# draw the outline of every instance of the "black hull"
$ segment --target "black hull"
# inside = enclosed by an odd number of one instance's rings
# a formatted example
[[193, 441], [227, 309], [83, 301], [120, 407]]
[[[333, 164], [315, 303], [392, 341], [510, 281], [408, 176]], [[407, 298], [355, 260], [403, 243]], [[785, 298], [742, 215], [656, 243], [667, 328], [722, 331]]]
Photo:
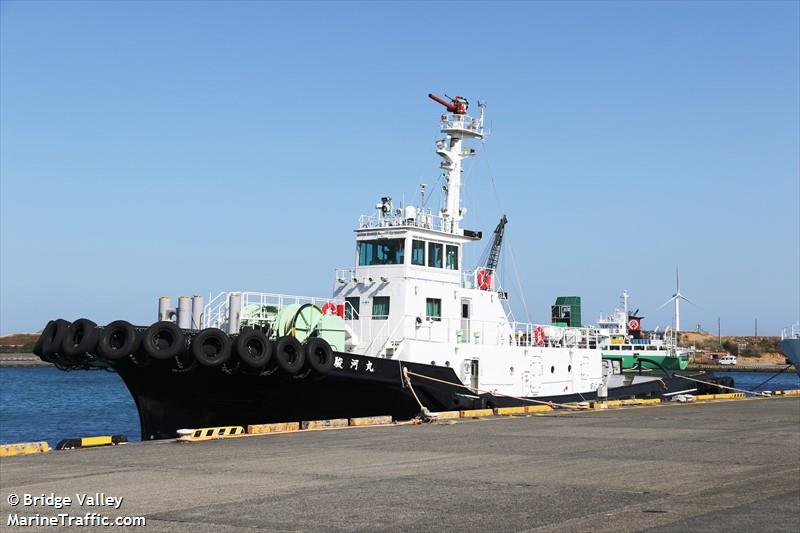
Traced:
[[[404, 383], [401, 369], [445, 381], [441, 383], [412, 376], [412, 385], [422, 404], [431, 412], [526, 405], [531, 402], [488, 394], [474, 395], [464, 388], [451, 368], [373, 358], [351, 354], [335, 353], [336, 367], [326, 376], [310, 374], [292, 377], [277, 372], [268, 375], [234, 369], [209, 368], [196, 365], [181, 369], [176, 367], [175, 360], [138, 362], [132, 357], [113, 362], [98, 357], [79, 365], [110, 368], [119, 374], [130, 391], [139, 412], [142, 440], [174, 438], [178, 429], [278, 422], [390, 415], [396, 420], [407, 420], [418, 416], [421, 410], [410, 390]], [[666, 379], [636, 385], [611, 389], [608, 394], [609, 399], [639, 396], [659, 397], [667, 392], [687, 389], [690, 383], [681, 379]], [[568, 402], [594, 400], [595, 392], [534, 398], [540, 401]]]

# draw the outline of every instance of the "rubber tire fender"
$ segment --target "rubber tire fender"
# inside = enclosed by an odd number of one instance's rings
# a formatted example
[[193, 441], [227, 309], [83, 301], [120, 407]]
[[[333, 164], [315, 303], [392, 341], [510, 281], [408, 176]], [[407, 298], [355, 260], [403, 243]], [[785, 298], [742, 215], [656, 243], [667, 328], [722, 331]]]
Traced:
[[186, 338], [175, 323], [168, 321], [160, 321], [153, 324], [146, 329], [142, 338], [141, 348], [146, 355], [154, 359], [165, 360], [180, 355], [186, 351]]
[[[735, 385], [734, 379], [732, 377], [726, 376], [722, 378], [721, 377], [720, 384], [723, 385], [723, 386], [733, 388]], [[727, 393], [736, 392], [731, 390], [722, 388], [721, 391], [723, 393]]]
[[274, 345], [261, 330], [246, 330], [237, 336], [234, 343], [235, 350], [239, 358], [246, 366], [258, 369], [263, 368], [271, 361], [274, 350]]
[[70, 325], [70, 322], [62, 319], [57, 319], [48, 323], [40, 337], [41, 343], [40, 349], [41, 353], [40, 357], [50, 357], [57, 354], [61, 349], [62, 342]]
[[306, 342], [305, 349], [306, 363], [309, 368], [319, 374], [326, 375], [333, 369], [334, 361], [333, 350], [327, 341], [321, 338], [311, 338]]
[[226, 333], [217, 328], [208, 328], [201, 331], [191, 339], [191, 352], [193, 356], [202, 366], [211, 367], [216, 367], [221, 365], [230, 359], [231, 355], [231, 339]]
[[303, 367], [305, 362], [305, 352], [300, 342], [294, 336], [285, 336], [278, 339], [274, 355], [278, 367], [289, 375], [297, 375]]
[[33, 353], [41, 358], [42, 354], [42, 347], [44, 343], [45, 337], [45, 332], [52, 329], [54, 327], [55, 321], [49, 320], [36, 342], [32, 350]]
[[72, 323], [67, 330], [62, 341], [62, 353], [69, 357], [80, 357], [95, 351], [100, 333], [95, 322], [85, 318], [81, 318]]
[[141, 336], [131, 324], [124, 320], [118, 320], [110, 323], [103, 328], [98, 340], [96, 351], [98, 355], [110, 360], [119, 360], [128, 356], [136, 352], [141, 342]]

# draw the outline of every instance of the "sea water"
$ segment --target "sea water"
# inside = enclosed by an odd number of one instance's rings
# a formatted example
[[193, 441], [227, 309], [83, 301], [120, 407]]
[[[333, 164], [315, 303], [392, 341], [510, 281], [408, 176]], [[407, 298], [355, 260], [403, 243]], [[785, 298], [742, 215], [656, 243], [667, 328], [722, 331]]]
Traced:
[[[116, 373], [101, 370], [64, 372], [52, 367], [0, 367], [0, 443], [24, 442], [45, 440], [53, 447], [60, 439], [86, 436], [122, 434], [132, 441], [140, 439], [139, 419], [134, 403], [125, 385]], [[774, 377], [772, 373], [740, 372], [716, 372], [716, 376], [731, 376], [737, 388], [749, 390], [772, 378], [758, 390], [800, 389], [800, 378], [793, 372], [787, 371]]]
[[0, 367], [0, 443], [47, 441], [53, 447], [60, 439], [97, 435], [125, 435], [130, 440], [140, 440], [139, 418], [133, 399], [119, 376], [115, 373], [102, 370], [65, 372], [50, 366], [39, 367]]

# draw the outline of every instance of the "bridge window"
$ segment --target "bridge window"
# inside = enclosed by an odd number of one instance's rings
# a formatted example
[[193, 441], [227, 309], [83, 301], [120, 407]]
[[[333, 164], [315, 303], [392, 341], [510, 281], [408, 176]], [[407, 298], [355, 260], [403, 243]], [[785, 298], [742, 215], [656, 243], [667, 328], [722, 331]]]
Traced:
[[372, 313], [372, 320], [387, 320], [389, 315], [390, 307], [390, 298], [387, 296], [373, 296]]
[[454, 245], [446, 245], [446, 268], [452, 270], [458, 270], [458, 246]]
[[358, 320], [360, 312], [360, 297], [346, 297], [345, 300], [345, 320]]
[[442, 268], [443, 264], [443, 245], [439, 243], [428, 242], [428, 267]]
[[403, 264], [404, 260], [404, 247], [405, 243], [404, 239], [382, 239], [384, 240], [366, 241], [359, 241], [359, 266], [388, 265]]
[[441, 320], [441, 299], [431, 298], [426, 298], [426, 317], [428, 320], [439, 321]]
[[412, 240], [412, 252], [411, 261], [412, 265], [416, 265], [425, 266], [425, 242], [418, 240]]

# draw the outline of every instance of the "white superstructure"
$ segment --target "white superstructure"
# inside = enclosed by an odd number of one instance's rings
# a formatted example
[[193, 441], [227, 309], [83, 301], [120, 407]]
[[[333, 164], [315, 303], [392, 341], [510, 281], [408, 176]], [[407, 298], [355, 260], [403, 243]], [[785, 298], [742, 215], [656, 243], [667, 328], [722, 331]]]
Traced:
[[440, 124], [443, 137], [436, 141], [436, 152], [442, 159], [441, 166], [447, 199], [438, 213], [421, 205], [395, 207], [390, 197], [382, 198], [374, 214], [362, 215], [357, 223], [355, 267], [337, 270], [333, 300], [345, 301], [350, 343], [347, 350], [370, 356], [451, 367], [465, 384], [481, 389], [522, 396], [552, 395], [594, 391], [602, 381], [602, 363], [597, 329], [571, 328], [511, 322], [505, 311], [495, 272], [481, 268], [464, 271], [462, 249], [480, 239], [481, 233], [462, 229], [459, 225], [467, 211], [460, 205], [462, 161], [476, 154], [475, 149], [466, 147], [464, 142], [483, 139], [484, 133], [484, 104], [478, 117], [466, 115], [466, 100], [455, 97], [452, 106], [437, 98], [452, 111], [441, 116]]

